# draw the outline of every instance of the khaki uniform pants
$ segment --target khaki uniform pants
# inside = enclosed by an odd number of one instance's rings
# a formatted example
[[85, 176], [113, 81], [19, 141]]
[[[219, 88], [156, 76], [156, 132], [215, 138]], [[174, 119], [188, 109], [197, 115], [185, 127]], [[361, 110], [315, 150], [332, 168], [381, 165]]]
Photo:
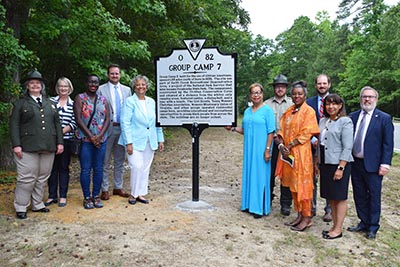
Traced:
[[22, 160], [14, 155], [14, 159], [17, 166], [17, 180], [15, 194], [14, 205], [16, 212], [26, 212], [29, 205], [32, 204], [32, 210], [38, 210], [45, 207], [43, 202], [44, 188], [46, 182], [50, 176], [55, 155], [54, 153], [35, 153], [23, 152]]

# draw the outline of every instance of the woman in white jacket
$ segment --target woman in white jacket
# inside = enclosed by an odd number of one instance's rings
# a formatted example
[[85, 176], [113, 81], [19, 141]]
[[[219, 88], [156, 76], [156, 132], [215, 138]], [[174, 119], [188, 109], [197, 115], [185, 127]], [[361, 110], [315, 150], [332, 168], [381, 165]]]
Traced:
[[156, 128], [156, 118], [155, 101], [151, 98], [145, 95], [149, 85], [149, 81], [147, 77], [142, 75], [138, 75], [132, 80], [131, 85], [136, 93], [127, 98], [122, 109], [120, 122], [121, 124], [121, 135], [118, 143], [125, 146], [128, 156], [128, 160], [131, 171], [130, 178], [131, 190], [131, 194], [128, 199], [128, 203], [133, 205], [137, 201], [148, 205], [149, 201], [143, 197], [148, 194], [148, 183], [150, 170], [154, 155], [154, 151], [158, 149], [163, 152], [164, 146], [164, 138], [161, 126]]

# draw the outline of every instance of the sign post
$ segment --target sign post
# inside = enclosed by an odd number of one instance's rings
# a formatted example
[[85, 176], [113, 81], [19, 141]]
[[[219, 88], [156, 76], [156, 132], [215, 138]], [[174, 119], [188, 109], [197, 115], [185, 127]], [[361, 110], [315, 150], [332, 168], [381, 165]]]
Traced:
[[156, 106], [157, 126], [162, 127], [180, 126], [188, 129], [192, 136], [192, 151], [193, 175], [192, 201], [199, 202], [199, 137], [204, 129], [210, 127], [231, 125], [236, 126], [237, 113], [236, 90], [236, 70], [237, 54], [222, 54], [217, 47], [203, 47], [206, 39], [184, 39], [186, 49], [173, 49], [169, 55], [163, 57], [159, 56], [154, 59], [156, 70]]

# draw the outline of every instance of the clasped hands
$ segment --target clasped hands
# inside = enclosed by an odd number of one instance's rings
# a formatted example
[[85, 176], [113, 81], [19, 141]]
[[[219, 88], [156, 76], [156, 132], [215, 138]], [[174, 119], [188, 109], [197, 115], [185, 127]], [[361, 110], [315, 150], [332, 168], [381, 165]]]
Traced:
[[288, 158], [288, 157], [290, 153], [290, 147], [284, 145], [284, 143], [283, 139], [280, 135], [276, 135], [275, 137], [274, 135], [274, 141], [277, 146], [278, 144], [278, 149], [279, 149], [284, 159]]
[[90, 141], [94, 144], [95, 147], [96, 145], [96, 148], [99, 148], [101, 145], [102, 136], [100, 135], [93, 135], [90, 137]]

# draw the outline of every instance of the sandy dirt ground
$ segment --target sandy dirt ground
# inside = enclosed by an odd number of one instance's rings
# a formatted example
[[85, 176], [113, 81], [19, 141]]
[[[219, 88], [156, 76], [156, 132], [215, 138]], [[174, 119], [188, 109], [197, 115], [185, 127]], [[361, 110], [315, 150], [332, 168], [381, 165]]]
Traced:
[[[187, 130], [179, 128], [167, 128], [166, 151], [156, 153], [150, 177], [149, 205], [140, 204], [129, 205], [126, 198], [111, 196], [102, 209], [85, 210], [82, 205], [82, 193], [79, 182], [79, 164], [75, 161], [72, 165], [72, 175], [68, 196], [68, 206], [61, 208], [54, 204], [50, 206], [51, 212], [47, 214], [28, 213], [28, 220], [16, 220], [13, 206], [14, 186], [0, 186], [0, 266], [209, 266], [400, 266], [400, 195], [399, 168], [392, 168], [389, 176], [384, 178], [384, 194], [381, 227], [376, 240], [366, 240], [363, 235], [343, 231], [343, 238], [335, 240], [323, 240], [320, 233], [331, 225], [322, 221], [323, 203], [320, 198], [317, 215], [314, 219], [314, 225], [304, 232], [293, 232], [283, 223], [294, 219], [294, 212], [288, 217], [281, 216], [278, 199], [273, 200], [271, 215], [255, 220], [251, 215], [240, 211], [242, 150], [242, 135], [228, 132], [222, 128], [210, 128], [205, 130], [200, 137], [200, 201], [210, 206], [203, 210], [186, 210], [181, 208], [182, 203], [192, 200], [192, 149], [191, 136]], [[350, 189], [349, 209], [345, 224], [345, 228], [358, 222]], [[129, 190], [129, 169], [125, 173], [124, 189]], [[274, 192], [279, 196], [279, 185]]]

